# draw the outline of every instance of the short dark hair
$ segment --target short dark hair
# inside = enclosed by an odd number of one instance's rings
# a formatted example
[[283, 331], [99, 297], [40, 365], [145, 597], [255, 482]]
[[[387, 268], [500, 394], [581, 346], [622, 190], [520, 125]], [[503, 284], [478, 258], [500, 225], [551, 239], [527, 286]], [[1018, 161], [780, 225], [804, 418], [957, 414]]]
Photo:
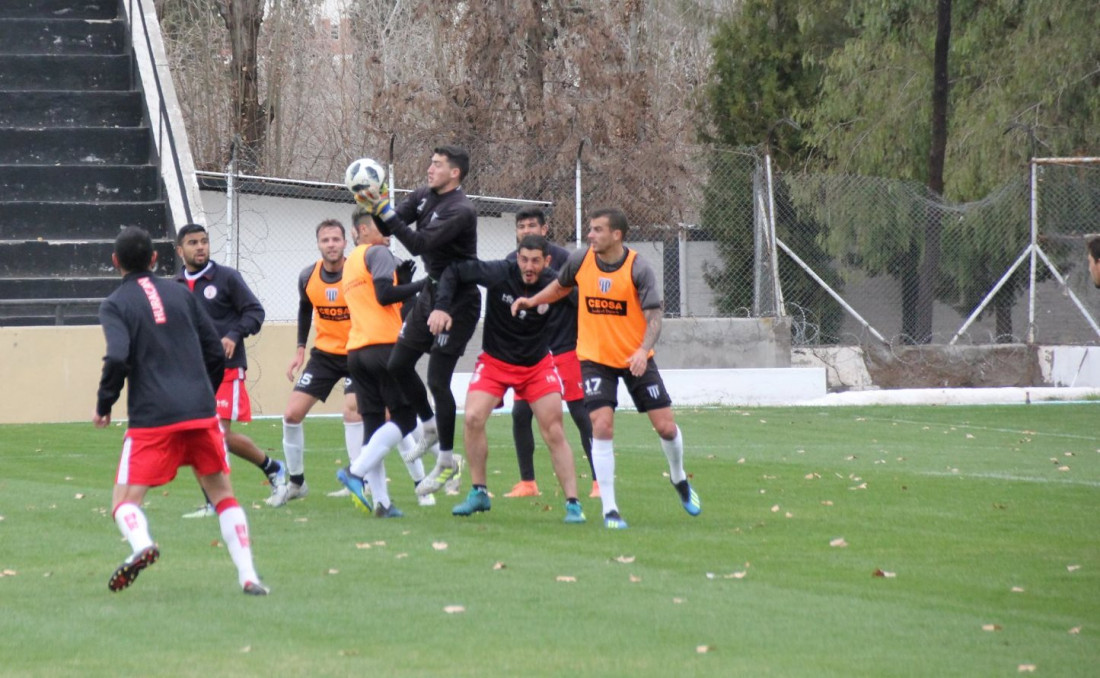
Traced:
[[342, 236], [346, 240], [346, 231], [343, 223], [336, 219], [326, 219], [318, 224], [316, 228], [315, 235], [319, 237], [320, 231], [324, 228], [339, 228]]
[[517, 253], [519, 249], [540, 250], [544, 256], [549, 255], [549, 241], [545, 236], [534, 234], [529, 234], [522, 238], [517, 248]]
[[122, 230], [116, 239], [114, 247], [114, 252], [117, 258], [119, 267], [127, 272], [137, 272], [149, 270], [154, 251], [152, 240], [148, 232], [138, 226], [129, 226]]
[[453, 145], [442, 145], [433, 149], [433, 154], [437, 155], [441, 155], [447, 158], [449, 165], [460, 170], [459, 181], [463, 180], [468, 173], [470, 164], [468, 152], [463, 148]]
[[1100, 260], [1100, 235], [1091, 235], [1087, 237], [1087, 247], [1092, 258], [1096, 260]]
[[368, 208], [362, 205], [356, 204], [351, 215], [351, 221], [353, 230], [357, 228], [364, 220], [371, 220], [372, 216]]
[[611, 230], [617, 230], [621, 232], [624, 240], [629, 230], [629, 227], [625, 213], [621, 209], [615, 208], [602, 208], [591, 212], [589, 216], [589, 221], [599, 218], [607, 218]]
[[206, 228], [201, 225], [193, 223], [189, 223], [181, 227], [177, 232], [177, 245], [181, 244], [186, 236], [198, 232], [207, 233]]
[[521, 221], [533, 218], [537, 220], [540, 225], [546, 225], [546, 217], [545, 213], [541, 208], [529, 206], [521, 209], [515, 214], [515, 221], [517, 224]]

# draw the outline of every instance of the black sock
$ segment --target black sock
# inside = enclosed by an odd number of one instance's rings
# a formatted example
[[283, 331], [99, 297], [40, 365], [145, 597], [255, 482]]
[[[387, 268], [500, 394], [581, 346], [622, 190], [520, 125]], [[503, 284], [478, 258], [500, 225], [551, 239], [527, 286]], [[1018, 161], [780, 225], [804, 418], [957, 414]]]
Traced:
[[296, 474], [294, 475], [290, 475], [289, 478], [290, 483], [300, 486], [304, 485], [305, 481], [305, 478], [304, 474]]
[[478, 490], [487, 494], [487, 486], [485, 485], [474, 484], [473, 487], [474, 490]]
[[266, 475], [270, 476], [276, 473], [279, 467], [277, 462], [268, 456], [266, 454], [263, 463], [258, 465]]

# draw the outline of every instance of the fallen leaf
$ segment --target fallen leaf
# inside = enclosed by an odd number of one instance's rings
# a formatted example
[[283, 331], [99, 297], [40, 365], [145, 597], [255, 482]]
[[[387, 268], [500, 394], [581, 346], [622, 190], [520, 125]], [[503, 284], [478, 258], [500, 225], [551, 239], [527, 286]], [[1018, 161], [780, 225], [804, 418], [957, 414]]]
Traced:
[[679, 597], [674, 597], [671, 601], [675, 604], [682, 604], [684, 601], [684, 599]]
[[506, 568], [506, 566], [503, 562], [497, 561], [499, 562], [494, 563], [492, 567], [493, 570], [501, 570]]
[[444, 612], [448, 614], [452, 614], [463, 613], [466, 611], [466, 607], [459, 605], [448, 605], [443, 608]]
[[17, 576], [17, 571], [9, 569], [5, 569], [0, 573], [0, 577]]
[[1082, 627], [1079, 626], [1069, 629], [1068, 633], [1072, 635], [1076, 635], [1080, 634], [1081, 628]]
[[734, 572], [723, 576], [723, 578], [730, 579], [736, 579], [738, 580], [746, 578], [747, 572], [745, 571], [737, 571], [739, 572]]
[[1074, 572], [1082, 568], [1081, 567], [1080, 565], [1070, 565], [1066, 567], [1068, 572]]
[[642, 581], [641, 577], [636, 576], [632, 574], [628, 576], [631, 583], [637, 583]]
[[843, 537], [838, 537], [830, 541], [829, 544], [832, 547], [836, 547], [840, 548], [847, 547], [848, 544]]
[[339, 570], [337, 569], [331, 568], [327, 571], [329, 575], [334, 575], [339, 574]]
[[360, 542], [355, 544], [356, 548], [359, 549], [368, 549], [372, 548], [371, 543]]
[[985, 624], [982, 627], [982, 631], [993, 632], [1002, 630], [1002, 626], [998, 624]]
[[974, 435], [969, 433], [967, 433], [965, 437], [968, 439], [974, 439]]
[[851, 490], [863, 490], [867, 489], [867, 484], [868, 483], [864, 482], [859, 485], [849, 488]]
[[880, 570], [882, 569], [876, 569], [873, 573], [874, 578], [875, 577], [892, 578], [896, 578], [896, 574], [895, 572]]
[[627, 564], [635, 562], [635, 556], [629, 556], [621, 555], [615, 558], [616, 562]]
[[395, 555], [395, 559], [401, 559], [406, 558], [408, 557], [408, 553], [399, 553]]
[[854, 455], [849, 455], [845, 457], [845, 460], [852, 461], [850, 460], [855, 460], [857, 457]]
[[240, 651], [242, 653], [247, 653], [251, 652], [252, 648], [250, 645], [241, 648]]
[[78, 493], [74, 495], [74, 498], [78, 500], [81, 499], [83, 499], [85, 496], [86, 495], [82, 493]]
[[1030, 673], [1036, 672], [1037, 666], [1033, 664], [1022, 664], [1018, 666], [1018, 672], [1021, 673], [1027, 672]]
[[790, 512], [786, 512], [785, 514], [785, 518], [793, 518], [793, 514]]
[[780, 511], [780, 506], [778, 505], [773, 505], [771, 508], [771, 512], [776, 513]]
[[1064, 465], [1060, 466], [1059, 466], [1057, 470], [1061, 472], [1065, 472], [1070, 470], [1070, 467]]
[[564, 575], [560, 575], [556, 577], [556, 581], [560, 582], [571, 583], [576, 582], [576, 578], [573, 576]]
[[300, 518], [296, 518], [294, 522], [301, 523], [303, 523], [308, 522], [308, 518], [304, 517], [298, 517]]
[[432, 545], [433, 549], [440, 551], [447, 550], [449, 545], [445, 542], [433, 542]]
[[1026, 590], [1022, 587], [1015, 586], [1011, 588], [1011, 592], [1017, 593], [1021, 593], [1025, 591]]
[[760, 419], [759, 422], [760, 423], [765, 424], [768, 422], [764, 419]]
[[217, 548], [223, 547], [220, 541], [215, 539], [211, 542], [211, 546]]
[[738, 459], [736, 463], [739, 464], [743, 464], [745, 463], [745, 459], [746, 458], [742, 457]]
[[700, 654], [705, 654], [714, 650], [715, 649], [713, 646], [705, 645], [700, 645], [696, 647], [696, 652]]
[[379, 541], [374, 541], [372, 545], [380, 547], [386, 546], [386, 542], [381, 540]]
[[818, 473], [814, 472], [815, 473], [810, 473], [805, 475], [804, 478], [807, 479], [813, 480], [814, 479], [818, 479], [821, 477]]
[[357, 656], [361, 653], [358, 649], [354, 649], [344, 650], [343, 649], [338, 651], [338, 656]]
[[834, 505], [832, 501], [830, 500], [824, 500], [820, 503], [825, 506], [832, 506]]

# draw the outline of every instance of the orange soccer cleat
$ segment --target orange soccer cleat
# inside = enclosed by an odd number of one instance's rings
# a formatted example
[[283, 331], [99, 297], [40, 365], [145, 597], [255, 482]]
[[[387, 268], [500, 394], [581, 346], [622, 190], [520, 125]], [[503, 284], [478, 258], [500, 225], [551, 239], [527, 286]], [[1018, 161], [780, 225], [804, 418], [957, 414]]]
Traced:
[[521, 480], [507, 493], [503, 496], [510, 498], [527, 497], [532, 497], [541, 496], [536, 481], [525, 481]]

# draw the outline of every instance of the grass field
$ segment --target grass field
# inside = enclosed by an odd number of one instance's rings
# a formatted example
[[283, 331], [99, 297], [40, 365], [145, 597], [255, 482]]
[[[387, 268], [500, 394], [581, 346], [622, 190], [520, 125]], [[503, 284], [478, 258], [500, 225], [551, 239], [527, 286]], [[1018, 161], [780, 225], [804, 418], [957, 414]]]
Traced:
[[[242, 596], [215, 520], [182, 520], [201, 498], [190, 473], [150, 494], [146, 511], [163, 557], [128, 590], [110, 594], [106, 579], [129, 551], [109, 517], [109, 496], [123, 428], [98, 431], [87, 425], [0, 426], [0, 676], [431, 676], [920, 676], [1100, 676], [1100, 452], [1096, 430], [1100, 404], [990, 406], [678, 410], [687, 448], [685, 464], [703, 501], [703, 515], [690, 519], [677, 502], [655, 437], [641, 416], [622, 412], [617, 422], [618, 496], [629, 531], [604, 530], [597, 500], [583, 499], [589, 524], [567, 527], [543, 447], [536, 456], [542, 498], [504, 499], [516, 476], [507, 418], [495, 416], [490, 423], [492, 512], [461, 520], [449, 514], [458, 497], [441, 496], [436, 508], [417, 508], [407, 475], [396, 457], [388, 462], [393, 500], [408, 513], [404, 520], [375, 520], [356, 511], [349, 501], [325, 497], [344, 454], [340, 422], [323, 418], [307, 423], [307, 472], [313, 494], [279, 509], [267, 508], [260, 472], [238, 461], [232, 478], [251, 522], [257, 567], [274, 593], [265, 599]], [[245, 430], [279, 457], [279, 421], [263, 420]]]

